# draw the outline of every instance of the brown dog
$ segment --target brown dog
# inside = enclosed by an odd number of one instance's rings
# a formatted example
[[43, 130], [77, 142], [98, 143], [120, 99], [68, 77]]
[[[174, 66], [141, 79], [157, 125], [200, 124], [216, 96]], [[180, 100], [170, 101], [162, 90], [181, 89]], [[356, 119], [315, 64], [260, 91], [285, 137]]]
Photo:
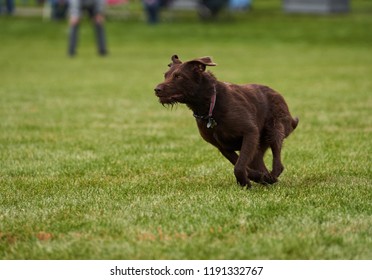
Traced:
[[[200, 133], [204, 140], [215, 146], [234, 166], [234, 173], [238, 183], [243, 186], [250, 185], [249, 179], [262, 184], [271, 184], [277, 182], [279, 176], [284, 169], [281, 160], [281, 152], [283, 141], [297, 126], [299, 118], [292, 118], [287, 105], [282, 96], [267, 86], [254, 84], [238, 85], [218, 81], [211, 72], [205, 71], [207, 66], [216, 66], [208, 56], [182, 63], [176, 54], [171, 59], [170, 68], [165, 74], [165, 81], [156, 86], [155, 93], [161, 104], [167, 104], [184, 103], [192, 110]], [[264, 155], [269, 146], [272, 150], [273, 158], [272, 172], [268, 171], [264, 163]], [[235, 151], [240, 151], [239, 156]]]

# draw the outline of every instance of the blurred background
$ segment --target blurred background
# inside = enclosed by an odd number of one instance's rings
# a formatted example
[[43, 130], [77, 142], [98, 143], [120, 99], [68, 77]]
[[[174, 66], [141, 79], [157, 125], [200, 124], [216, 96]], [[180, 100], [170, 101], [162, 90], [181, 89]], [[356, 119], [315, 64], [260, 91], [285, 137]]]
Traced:
[[[252, 11], [254, 8], [259, 9], [265, 9], [269, 8], [283, 11], [289, 13], [327, 14], [342, 13], [348, 13], [354, 10], [365, 10], [370, 9], [370, 1], [366, 0], [104, 0], [107, 7], [105, 12], [108, 17], [119, 19], [142, 19], [146, 18], [151, 23], [172, 19], [194, 14], [204, 20], [218, 17], [226, 13], [242, 13]], [[1, 0], [1, 14], [21, 16], [41, 16], [45, 19], [61, 20], [67, 17], [69, 4], [69, 0]], [[88, 2], [95, 2], [92, 0], [84, 0]]]

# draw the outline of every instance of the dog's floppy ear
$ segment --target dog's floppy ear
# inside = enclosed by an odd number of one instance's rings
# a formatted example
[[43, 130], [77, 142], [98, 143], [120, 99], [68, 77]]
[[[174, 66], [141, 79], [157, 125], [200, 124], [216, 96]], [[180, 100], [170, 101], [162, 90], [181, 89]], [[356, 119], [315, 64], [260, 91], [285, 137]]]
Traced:
[[212, 61], [211, 57], [207, 57], [209, 56], [205, 57], [202, 57], [197, 59], [191, 60], [197, 62], [198, 62], [206, 66], [216, 66], [217, 64]]
[[178, 55], [176, 55], [176, 54], [171, 57], [172, 62], [169, 64], [167, 65], [170, 67], [175, 64], [181, 64], [183, 63], [179, 60]]
[[200, 71], [201, 72], [205, 71], [207, 65], [208, 66], [216, 66], [217, 64], [213, 62], [211, 58], [209, 57], [200, 57], [202, 58], [195, 59], [187, 62], [187, 63], [195, 66], [195, 69]]

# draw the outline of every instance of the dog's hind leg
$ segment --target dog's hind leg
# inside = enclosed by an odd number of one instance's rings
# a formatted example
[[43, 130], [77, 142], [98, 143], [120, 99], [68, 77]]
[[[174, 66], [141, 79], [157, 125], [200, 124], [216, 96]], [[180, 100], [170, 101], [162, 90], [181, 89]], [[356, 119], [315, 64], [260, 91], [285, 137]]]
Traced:
[[247, 132], [243, 137], [239, 157], [234, 167], [234, 174], [236, 178], [238, 183], [242, 186], [248, 186], [248, 189], [251, 185], [248, 177], [248, 172], [247, 168], [253, 159], [257, 150], [258, 144], [258, 135], [259, 135], [257, 127], [248, 127]]
[[[264, 155], [266, 151], [269, 147], [269, 145], [265, 144], [260, 144], [260, 146], [257, 151], [254, 158], [251, 163], [250, 163], [248, 168], [249, 168], [248, 174], [250, 175], [249, 178], [250, 179], [258, 183], [265, 184], [272, 184], [276, 182], [277, 182], [277, 178], [273, 177], [269, 172], [264, 162]], [[253, 178], [252, 177], [252, 176], [258, 176]]]
[[[261, 172], [263, 171], [256, 170], [253, 168], [248, 167], [247, 169], [248, 175], [248, 179], [253, 181], [257, 183], [270, 183], [267, 179], [268, 175], [271, 179], [271, 177], [265, 166], [266, 172], [267, 173]], [[237, 153], [234, 151], [226, 150], [222, 148], [219, 148], [219, 150], [223, 156], [227, 159], [235, 166], [236, 163], [239, 157]]]
[[284, 126], [280, 123], [275, 126], [275, 128], [273, 134], [271, 138], [270, 147], [272, 151], [273, 157], [273, 162], [271, 174], [274, 178], [277, 178], [283, 172], [284, 168], [284, 167], [281, 161], [281, 151], [283, 143], [285, 137], [284, 130]]

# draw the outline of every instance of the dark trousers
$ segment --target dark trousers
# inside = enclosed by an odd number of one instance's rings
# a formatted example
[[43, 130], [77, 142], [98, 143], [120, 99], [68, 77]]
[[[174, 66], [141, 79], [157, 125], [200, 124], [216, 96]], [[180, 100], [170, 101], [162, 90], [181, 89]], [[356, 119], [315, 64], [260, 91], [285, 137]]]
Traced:
[[[96, 16], [95, 7], [93, 6], [88, 6], [86, 7], [81, 7], [82, 11], [86, 11], [88, 14], [93, 24], [94, 29], [95, 33], [97, 49], [99, 55], [105, 55], [107, 54], [105, 30], [103, 24], [104, 23], [99, 23], [95, 22], [95, 14]], [[68, 49], [68, 53], [70, 56], [74, 56], [76, 54], [76, 50], [78, 42], [78, 38], [79, 22], [78, 24], [70, 26]]]
[[14, 0], [4, 0], [6, 1], [0, 0], [0, 15], [2, 12], [2, 5], [4, 1], [5, 3], [6, 9], [6, 13], [10, 15], [11, 14], [13, 14], [15, 6], [14, 4]]
[[[100, 55], [106, 55], [107, 53], [106, 43], [105, 32], [103, 24], [98, 23], [94, 23], [94, 27], [96, 40], [97, 50]], [[79, 24], [78, 24], [70, 26], [69, 38], [68, 53], [70, 56], [74, 56], [76, 54], [76, 50], [78, 42], [78, 36]]]

